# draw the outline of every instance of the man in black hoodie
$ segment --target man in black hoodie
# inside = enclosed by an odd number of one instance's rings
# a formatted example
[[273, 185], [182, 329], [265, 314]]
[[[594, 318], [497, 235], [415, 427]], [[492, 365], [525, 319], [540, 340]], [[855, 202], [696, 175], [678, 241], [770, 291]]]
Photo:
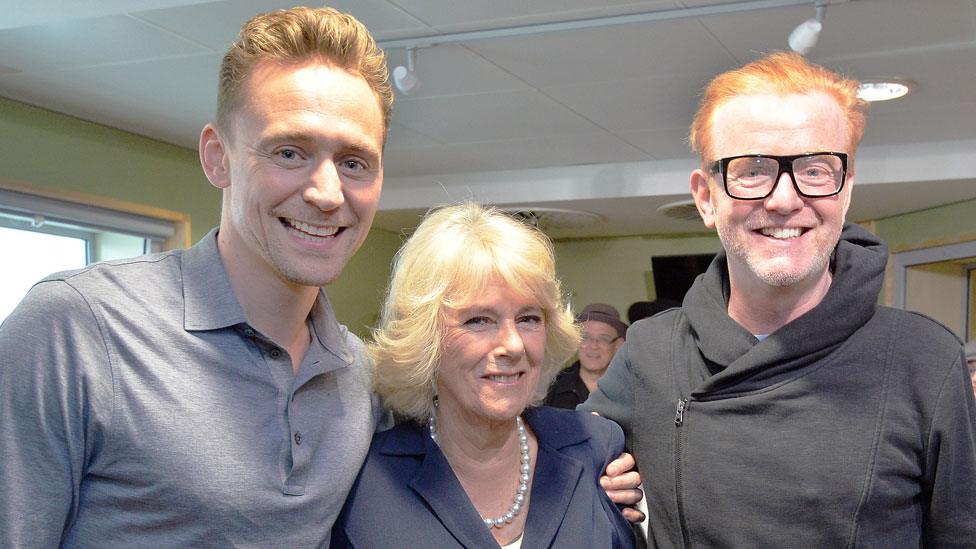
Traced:
[[877, 305], [887, 258], [886, 245], [861, 228], [845, 224], [855, 173], [854, 154], [864, 128], [864, 105], [856, 96], [857, 84], [792, 54], [779, 53], [718, 76], [707, 88], [691, 130], [691, 142], [702, 163], [691, 175], [691, 192], [706, 226], [716, 229], [725, 249], [696, 281], [679, 308], [634, 324], [598, 388], [582, 406], [619, 422], [626, 432], [647, 489], [649, 544], [665, 547], [976, 547], [976, 409], [959, 340], [944, 327], [921, 315]]

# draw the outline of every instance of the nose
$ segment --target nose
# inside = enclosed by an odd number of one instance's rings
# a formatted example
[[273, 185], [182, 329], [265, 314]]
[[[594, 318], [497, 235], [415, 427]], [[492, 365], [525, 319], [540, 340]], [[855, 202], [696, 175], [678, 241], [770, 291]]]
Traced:
[[498, 335], [499, 348], [504, 350], [505, 354], [516, 359], [521, 356], [524, 351], [524, 342], [521, 334], [514, 321], [506, 321], [499, 324]]
[[324, 211], [334, 210], [344, 203], [344, 198], [342, 186], [342, 181], [337, 168], [332, 161], [324, 161], [311, 174], [309, 183], [304, 190], [303, 199], [308, 203]]
[[777, 213], [786, 214], [803, 208], [804, 204], [804, 199], [798, 193], [790, 173], [784, 170], [780, 175], [771, 194], [765, 199], [764, 204], [766, 209]]

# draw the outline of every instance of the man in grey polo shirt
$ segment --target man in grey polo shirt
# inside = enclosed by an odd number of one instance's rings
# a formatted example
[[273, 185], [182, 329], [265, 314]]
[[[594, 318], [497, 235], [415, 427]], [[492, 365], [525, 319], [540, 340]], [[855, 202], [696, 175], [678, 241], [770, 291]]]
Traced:
[[338, 324], [322, 287], [335, 279], [366, 236], [378, 204], [382, 180], [382, 153], [393, 98], [383, 55], [365, 28], [353, 18], [328, 9], [296, 9], [259, 16], [248, 22], [222, 62], [217, 122], [206, 126], [200, 138], [200, 158], [208, 179], [224, 193], [220, 226], [191, 249], [97, 265], [78, 271], [56, 274], [37, 284], [0, 330], [0, 547], [187, 547], [191, 546], [314, 547], [328, 544], [329, 529], [363, 460], [383, 408], [370, 391], [360, 340]]

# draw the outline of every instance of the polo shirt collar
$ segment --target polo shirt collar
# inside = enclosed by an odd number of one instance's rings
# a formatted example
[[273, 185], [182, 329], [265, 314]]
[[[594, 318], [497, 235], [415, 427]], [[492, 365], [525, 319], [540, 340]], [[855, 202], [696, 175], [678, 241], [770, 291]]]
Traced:
[[[181, 265], [184, 297], [184, 328], [189, 331], [200, 330], [214, 330], [249, 323], [234, 292], [217, 247], [217, 229], [214, 228], [196, 244], [184, 252]], [[311, 312], [311, 328], [316, 338], [325, 349], [346, 363], [352, 363], [352, 357], [346, 343], [346, 328], [339, 324], [326, 294], [321, 290]]]
[[311, 329], [319, 343], [328, 351], [346, 363], [353, 363], [353, 358], [346, 344], [346, 334], [347, 328], [339, 323], [336, 318], [332, 307], [324, 290], [320, 288], [318, 298], [315, 302], [310, 315], [311, 323]]
[[235, 295], [217, 248], [217, 230], [215, 227], [197, 243], [183, 253], [181, 266], [184, 300], [184, 328], [189, 331], [219, 329], [247, 322], [244, 312]]

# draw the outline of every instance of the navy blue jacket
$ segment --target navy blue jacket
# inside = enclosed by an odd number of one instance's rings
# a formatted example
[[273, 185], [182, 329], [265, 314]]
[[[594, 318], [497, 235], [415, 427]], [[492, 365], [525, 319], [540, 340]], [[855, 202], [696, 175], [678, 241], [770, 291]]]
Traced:
[[[333, 530], [332, 547], [384, 548], [451, 547], [480, 548], [498, 548], [498, 544], [485, 526], [440, 449], [429, 437], [425, 428], [410, 422], [375, 436], [365, 463]], [[623, 432], [616, 424], [588, 413], [542, 407], [527, 409], [523, 417], [537, 436], [538, 449], [527, 519], [522, 542], [522, 548], [633, 548], [632, 528], [599, 485], [598, 480], [607, 463], [623, 451]]]

